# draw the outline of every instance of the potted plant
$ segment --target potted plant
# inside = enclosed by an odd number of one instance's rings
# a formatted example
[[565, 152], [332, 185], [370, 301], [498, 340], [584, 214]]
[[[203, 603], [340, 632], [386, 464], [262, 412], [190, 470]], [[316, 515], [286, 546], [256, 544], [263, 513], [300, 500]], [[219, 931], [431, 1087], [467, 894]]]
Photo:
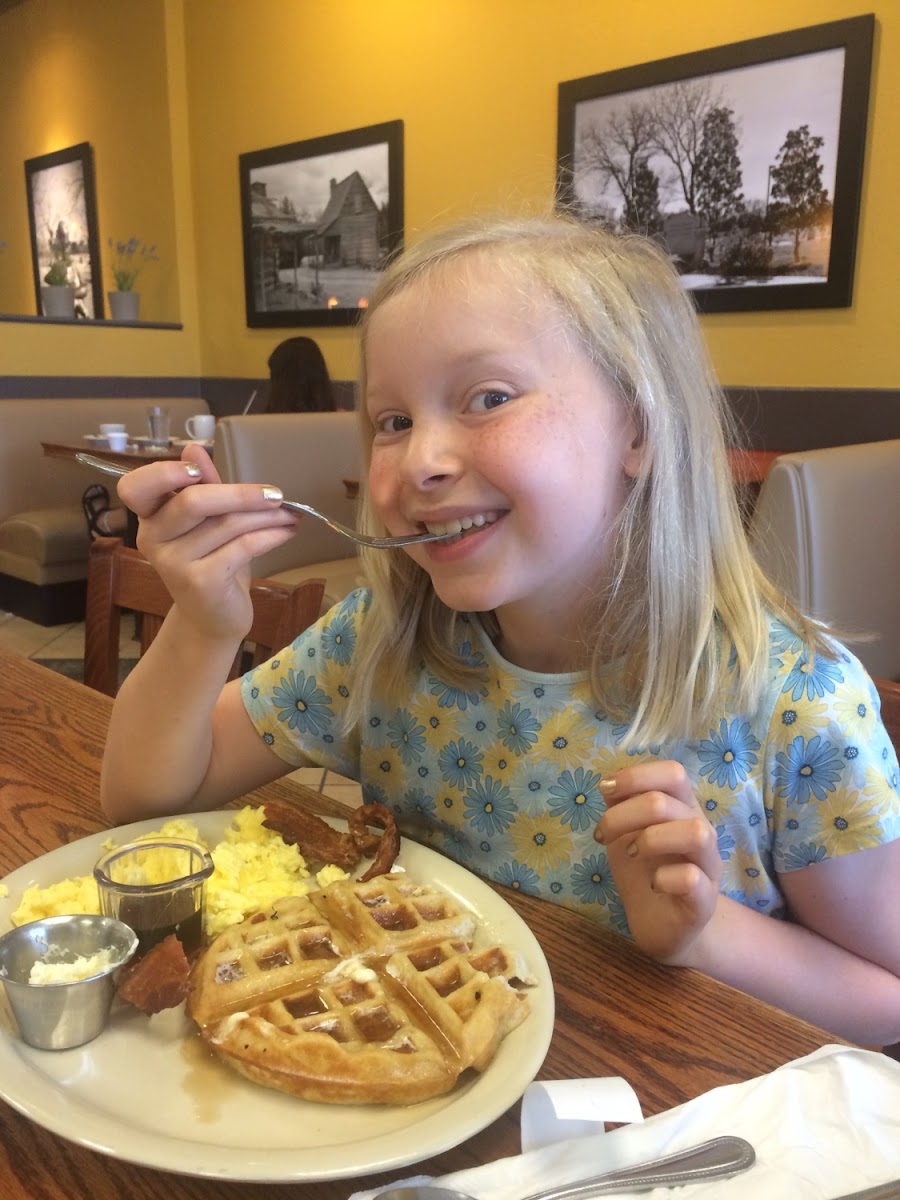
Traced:
[[116, 241], [110, 237], [109, 245], [113, 253], [112, 274], [116, 290], [108, 292], [108, 297], [112, 319], [137, 321], [139, 312], [139, 295], [134, 289], [136, 280], [146, 264], [151, 261], [158, 261], [155, 245], [148, 246], [137, 237], [132, 237], [125, 241]]
[[73, 319], [75, 315], [74, 303], [75, 299], [75, 291], [69, 277], [69, 272], [72, 262], [68, 252], [68, 246], [50, 238], [51, 258], [50, 264], [44, 275], [41, 290], [43, 313], [48, 317]]

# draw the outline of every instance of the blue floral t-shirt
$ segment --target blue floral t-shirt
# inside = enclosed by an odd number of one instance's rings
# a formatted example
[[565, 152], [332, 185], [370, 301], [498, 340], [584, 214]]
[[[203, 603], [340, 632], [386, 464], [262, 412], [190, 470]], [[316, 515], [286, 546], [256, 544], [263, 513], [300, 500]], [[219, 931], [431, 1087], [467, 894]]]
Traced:
[[356, 641], [370, 604], [368, 591], [354, 591], [282, 653], [243, 677], [243, 703], [262, 738], [291, 766], [309, 760], [361, 782], [365, 800], [390, 806], [404, 835], [437, 849], [490, 880], [570, 907], [619, 932], [627, 933], [626, 917], [602, 848], [592, 834], [605, 806], [598, 782], [624, 766], [650, 757], [681, 761], [716, 832], [724, 868], [723, 892], [744, 905], [778, 917], [785, 909], [776, 875], [884, 843], [900, 835], [897, 757], [880, 719], [876, 689], [856, 658], [841, 646], [835, 659], [814, 658], [797, 634], [772, 620], [770, 672], [762, 698], [754, 713], [725, 712], [702, 738], [623, 750], [627, 726], [614, 723], [598, 708], [585, 673], [542, 675], [505, 662], [474, 616], [461, 622], [457, 653], [483, 673], [464, 690], [449, 685], [424, 666], [412, 676], [405, 704], [370, 703], [361, 726], [346, 736], [338, 720], [353, 690]]

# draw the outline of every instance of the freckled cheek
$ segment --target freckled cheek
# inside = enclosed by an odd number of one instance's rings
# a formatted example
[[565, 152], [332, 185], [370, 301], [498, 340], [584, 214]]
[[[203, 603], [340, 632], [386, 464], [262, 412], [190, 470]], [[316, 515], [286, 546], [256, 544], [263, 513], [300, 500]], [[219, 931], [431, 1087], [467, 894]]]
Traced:
[[382, 515], [389, 510], [397, 495], [397, 487], [398, 475], [396, 467], [392, 467], [389, 456], [382, 453], [374, 452], [370, 464], [368, 474], [368, 486], [369, 496], [376, 509]]

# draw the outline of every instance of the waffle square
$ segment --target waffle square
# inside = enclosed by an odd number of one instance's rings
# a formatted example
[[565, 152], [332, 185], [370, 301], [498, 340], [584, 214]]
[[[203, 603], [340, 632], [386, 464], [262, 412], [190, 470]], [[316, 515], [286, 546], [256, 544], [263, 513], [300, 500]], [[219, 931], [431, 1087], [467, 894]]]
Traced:
[[275, 906], [223, 931], [213, 942], [192, 971], [186, 1010], [202, 1028], [232, 1013], [288, 993], [319, 977], [351, 950], [345, 939], [333, 930], [307, 896], [284, 898]]
[[463, 1069], [471, 1066], [481, 1072], [494, 1056], [502, 1039], [526, 1017], [528, 1009], [527, 999], [523, 989], [530, 981], [527, 968], [513, 951], [499, 945], [475, 951], [457, 943], [443, 943], [393, 955], [386, 965], [387, 974], [398, 981], [450, 1043]]
[[226, 1019], [209, 1040], [214, 1049], [247, 1078], [307, 1100], [331, 1103], [378, 1103], [409, 1104], [448, 1092], [455, 1084], [459, 1070], [437, 1039], [415, 1024], [405, 1009], [387, 995], [382, 981], [373, 973], [361, 982], [349, 977], [309, 987]]
[[471, 943], [477, 923], [473, 913], [461, 909], [449, 895], [431, 886], [414, 882], [404, 873], [397, 872], [375, 877], [367, 882], [339, 881], [310, 897], [331, 925], [342, 931], [358, 946], [382, 955], [454, 939]]

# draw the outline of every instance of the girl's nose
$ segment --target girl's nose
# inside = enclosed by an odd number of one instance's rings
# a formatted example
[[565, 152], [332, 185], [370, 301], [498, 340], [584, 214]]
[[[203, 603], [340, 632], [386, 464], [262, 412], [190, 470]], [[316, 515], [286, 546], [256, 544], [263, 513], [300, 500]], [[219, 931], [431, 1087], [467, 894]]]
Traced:
[[461, 460], [458, 446], [445, 426], [426, 427], [416, 426], [411, 432], [402, 468], [407, 481], [420, 488], [431, 488], [457, 476], [461, 470]]

